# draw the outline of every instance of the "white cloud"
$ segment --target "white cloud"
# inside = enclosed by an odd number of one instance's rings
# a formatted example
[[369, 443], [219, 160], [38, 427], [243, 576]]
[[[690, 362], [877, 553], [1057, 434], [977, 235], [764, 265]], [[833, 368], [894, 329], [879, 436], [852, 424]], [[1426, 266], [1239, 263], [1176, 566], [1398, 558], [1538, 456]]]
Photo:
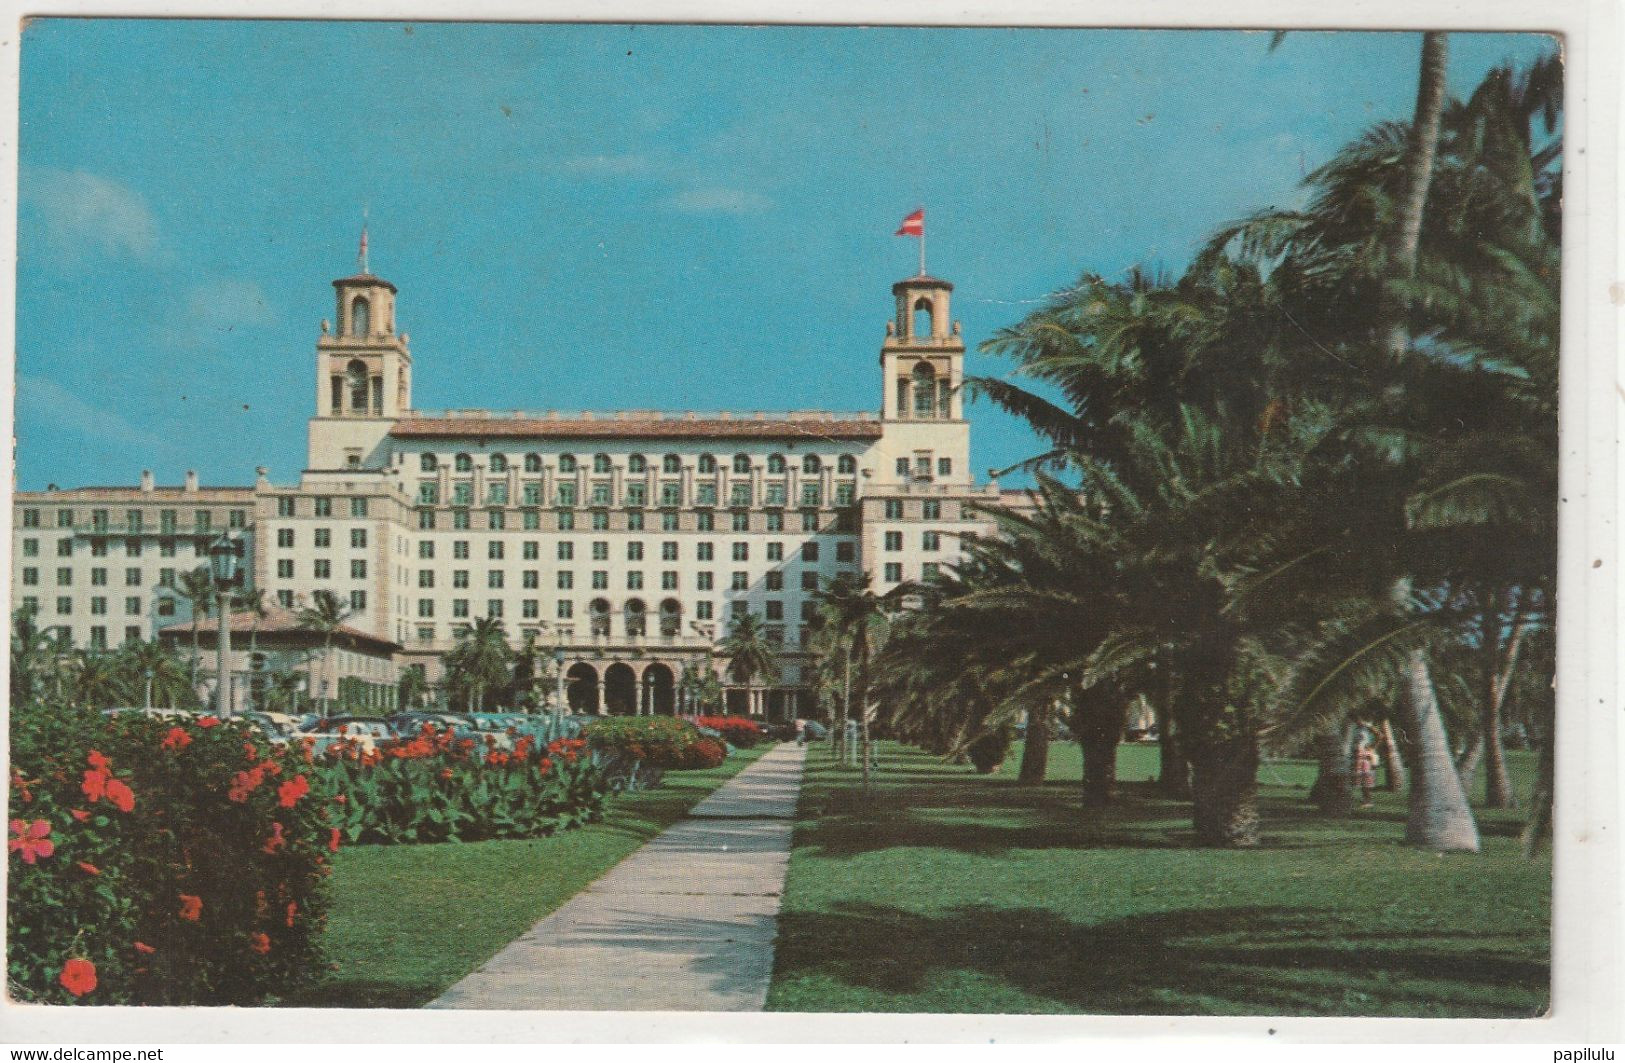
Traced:
[[688, 188], [677, 193], [666, 201], [666, 206], [674, 210], [689, 213], [722, 213], [735, 214], [758, 213], [771, 209], [774, 205], [773, 201], [767, 196], [751, 191], [722, 187]]
[[86, 172], [30, 167], [21, 171], [21, 203], [37, 212], [47, 249], [60, 260], [73, 262], [92, 252], [115, 258], [151, 259], [160, 250], [156, 221], [142, 196], [118, 182]]
[[635, 176], [649, 173], [654, 168], [648, 158], [638, 155], [593, 155], [573, 157], [561, 160], [557, 163], [557, 169], [567, 174], [585, 177], [618, 177]]
[[17, 378], [17, 397], [19, 420], [36, 420], [56, 429], [100, 440], [117, 446], [152, 452], [172, 453], [175, 448], [169, 441], [136, 427], [114, 412], [93, 406], [68, 389], [47, 378], [19, 374]]

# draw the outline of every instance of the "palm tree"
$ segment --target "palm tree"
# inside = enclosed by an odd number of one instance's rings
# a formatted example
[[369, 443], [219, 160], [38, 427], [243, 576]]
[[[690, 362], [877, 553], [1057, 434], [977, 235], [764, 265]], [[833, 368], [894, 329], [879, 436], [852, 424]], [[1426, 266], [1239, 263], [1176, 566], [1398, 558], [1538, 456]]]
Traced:
[[59, 657], [68, 650], [61, 631], [40, 627], [33, 612], [27, 609], [18, 609], [13, 614], [10, 654], [12, 705], [20, 705], [29, 703], [44, 697], [47, 676], [59, 672]]
[[[337, 695], [337, 680], [334, 673], [335, 663], [332, 647], [336, 637], [347, 621], [353, 614], [332, 591], [322, 589], [316, 591], [308, 604], [301, 605], [296, 614], [301, 626], [322, 636], [325, 662], [332, 695]], [[320, 711], [323, 716], [328, 715], [328, 698], [323, 697]]]
[[745, 683], [747, 698], [747, 715], [753, 703], [754, 681], [758, 675], [767, 680], [776, 670], [776, 648], [768, 641], [760, 620], [755, 613], [743, 612], [734, 617], [720, 649], [734, 675]]
[[71, 697], [75, 704], [99, 710], [122, 705], [134, 700], [126, 672], [116, 654], [107, 652], [82, 651], [73, 657]]
[[260, 588], [242, 588], [232, 593], [232, 607], [234, 612], [241, 611], [251, 613], [251, 623], [249, 645], [249, 654], [250, 668], [257, 655], [257, 637], [259, 626], [269, 612], [269, 601], [266, 591]]
[[193, 684], [197, 685], [201, 656], [200, 641], [200, 620], [206, 619], [216, 602], [216, 593], [211, 573], [207, 566], [200, 566], [195, 569], [181, 574], [178, 593], [188, 604], [191, 617], [190, 621], [192, 644], [192, 654], [190, 669]]
[[841, 717], [837, 722], [837, 740], [843, 753], [846, 721], [851, 718], [852, 691], [855, 677], [862, 714], [860, 718], [860, 752], [864, 785], [869, 785], [872, 759], [871, 710], [868, 686], [870, 663], [878, 641], [885, 629], [887, 616], [908, 596], [921, 590], [910, 584], [900, 584], [882, 595], [876, 595], [870, 587], [870, 577], [842, 573], [814, 595], [821, 630], [841, 649], [844, 660], [841, 707]]
[[509, 670], [514, 654], [508, 643], [502, 618], [488, 616], [477, 619], [472, 626], [464, 628], [458, 635], [457, 643], [446, 658], [447, 682], [470, 693], [470, 711], [484, 711], [484, 698], [488, 690], [501, 687], [509, 677]]
[[126, 676], [126, 683], [130, 690], [140, 690], [142, 703], [148, 709], [160, 702], [167, 707], [191, 707], [196, 697], [196, 692], [189, 680], [186, 668], [167, 647], [155, 640], [128, 643], [119, 653], [120, 666]]
[[412, 710], [420, 707], [429, 690], [425, 667], [420, 664], [407, 665], [402, 671], [397, 690], [397, 699], [401, 710]]

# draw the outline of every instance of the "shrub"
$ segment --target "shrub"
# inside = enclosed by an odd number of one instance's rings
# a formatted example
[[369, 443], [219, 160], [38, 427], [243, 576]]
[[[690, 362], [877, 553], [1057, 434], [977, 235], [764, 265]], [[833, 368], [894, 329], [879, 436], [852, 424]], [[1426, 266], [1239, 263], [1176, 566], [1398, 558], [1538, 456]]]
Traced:
[[995, 771], [1002, 765], [1013, 743], [1015, 731], [1010, 727], [1002, 727], [982, 736], [970, 744], [966, 752], [978, 773], [989, 774]]
[[591, 748], [604, 757], [617, 776], [625, 776], [637, 771], [690, 770], [699, 767], [711, 766], [712, 752], [696, 752], [694, 746], [707, 741], [724, 757], [727, 751], [713, 739], [706, 739], [692, 722], [674, 717], [650, 716], [605, 718], [588, 723], [581, 733]]
[[694, 721], [698, 726], [718, 731], [729, 744], [742, 749], [751, 748], [768, 737], [766, 729], [760, 724], [746, 717], [732, 716], [699, 716]]
[[504, 749], [493, 734], [480, 741], [426, 724], [416, 737], [367, 750], [351, 739], [335, 743], [315, 757], [312, 768], [331, 797], [333, 820], [346, 842], [393, 844], [541, 837], [598, 819], [612, 785], [608, 772], [590, 755], [581, 739], [558, 739], [544, 746], [523, 734]]
[[133, 713], [106, 718], [90, 710], [18, 706], [12, 715], [8, 938], [8, 983], [17, 998], [47, 1004], [254, 1004], [291, 991], [321, 970], [319, 942], [328, 902], [328, 853], [334, 841], [322, 796], [300, 756], [270, 748], [249, 724], [213, 719], [165, 720]]
[[723, 743], [711, 737], [703, 737], [687, 748], [683, 755], [683, 762], [680, 767], [686, 770], [701, 770], [720, 766], [726, 760], [727, 750]]

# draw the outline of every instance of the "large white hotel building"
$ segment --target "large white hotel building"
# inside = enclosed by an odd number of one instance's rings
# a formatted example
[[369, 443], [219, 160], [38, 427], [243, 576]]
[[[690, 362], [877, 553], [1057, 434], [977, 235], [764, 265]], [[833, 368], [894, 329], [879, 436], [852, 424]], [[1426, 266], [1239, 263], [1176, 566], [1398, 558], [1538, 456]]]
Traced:
[[[306, 467], [296, 486], [274, 486], [262, 469], [251, 487], [156, 486], [147, 474], [139, 487], [58, 489], [14, 495], [13, 599], [84, 648], [108, 648], [187, 618], [186, 605], [170, 592], [181, 574], [206, 563], [207, 546], [223, 532], [244, 539], [254, 583], [287, 610], [328, 589], [353, 611], [348, 624], [391, 647], [392, 668], [376, 678], [380, 702], [388, 703], [399, 667], [423, 663], [432, 682], [459, 632], [479, 617], [500, 617], [516, 646], [529, 634], [551, 656], [562, 652], [571, 706], [591, 712], [673, 711], [685, 667], [711, 669], [728, 687], [731, 708], [777, 718], [811, 710], [805, 640], [817, 590], [841, 572], [868, 573], [877, 591], [926, 577], [958, 557], [959, 536], [986, 523], [968, 504], [1000, 500], [996, 486], [977, 486], [969, 464], [969, 427], [962, 405], [963, 338], [950, 312], [952, 284], [922, 274], [893, 284], [895, 311], [880, 349], [878, 412], [582, 413], [414, 408], [409, 336], [397, 329], [395, 285], [366, 272], [335, 281], [335, 323], [321, 322]], [[733, 615], [756, 612], [780, 652], [778, 673], [747, 686], [732, 681], [718, 648]]]

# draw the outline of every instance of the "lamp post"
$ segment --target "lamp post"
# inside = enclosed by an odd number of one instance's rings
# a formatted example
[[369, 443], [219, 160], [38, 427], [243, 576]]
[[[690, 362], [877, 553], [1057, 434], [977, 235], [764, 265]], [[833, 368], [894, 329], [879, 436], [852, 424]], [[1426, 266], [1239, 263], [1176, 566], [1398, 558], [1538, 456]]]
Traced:
[[555, 675], [556, 687], [554, 709], [555, 717], [563, 718], [565, 705], [565, 684], [563, 667], [565, 659], [565, 653], [561, 644], [554, 649], [553, 658], [555, 666]]
[[216, 717], [227, 720], [232, 715], [228, 666], [229, 652], [229, 604], [231, 592], [234, 588], [237, 569], [238, 549], [223, 533], [209, 548], [208, 553], [211, 573], [216, 592], [219, 617], [217, 637], [217, 658]]

